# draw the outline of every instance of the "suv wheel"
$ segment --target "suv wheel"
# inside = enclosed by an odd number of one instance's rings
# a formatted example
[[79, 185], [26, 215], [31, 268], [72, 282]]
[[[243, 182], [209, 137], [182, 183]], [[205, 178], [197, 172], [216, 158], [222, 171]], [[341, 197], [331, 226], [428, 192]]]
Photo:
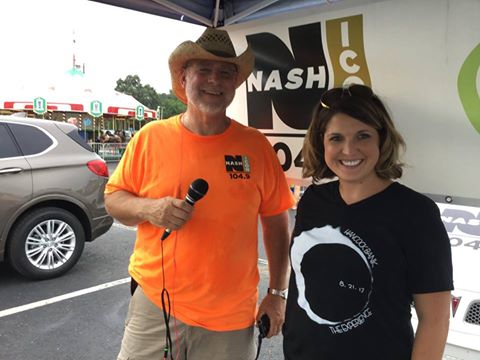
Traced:
[[15, 225], [11, 232], [8, 256], [9, 262], [15, 270], [24, 276], [31, 279], [46, 279], [62, 275], [75, 265], [83, 251], [85, 240], [84, 230], [80, 222], [72, 213], [60, 208], [48, 207], [34, 210], [24, 215]]

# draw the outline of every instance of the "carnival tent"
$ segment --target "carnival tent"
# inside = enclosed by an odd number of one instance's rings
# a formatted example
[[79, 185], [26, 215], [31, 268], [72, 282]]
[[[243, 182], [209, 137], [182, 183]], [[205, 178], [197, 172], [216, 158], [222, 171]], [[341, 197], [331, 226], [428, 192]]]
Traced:
[[[133, 97], [113, 90], [109, 91], [102, 89], [94, 89], [89, 80], [80, 70], [72, 69], [60, 77], [53, 80], [50, 84], [35, 87], [28, 84], [24, 84], [17, 88], [3, 88], [4, 93], [0, 95], [0, 107], [4, 110], [15, 112], [18, 111], [33, 111], [35, 108], [34, 99], [44, 99], [47, 112], [89, 113], [93, 116], [107, 115], [125, 117], [138, 117], [138, 107], [142, 107], [143, 119], [156, 119], [156, 111], [147, 108]], [[97, 106], [97, 112], [91, 113], [92, 102], [100, 102], [100, 107]]]

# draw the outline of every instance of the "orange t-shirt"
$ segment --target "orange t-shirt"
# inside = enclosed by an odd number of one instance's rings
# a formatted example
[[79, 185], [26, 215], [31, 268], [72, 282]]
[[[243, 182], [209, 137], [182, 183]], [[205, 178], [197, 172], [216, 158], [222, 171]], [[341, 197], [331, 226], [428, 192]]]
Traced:
[[[163, 243], [163, 265], [165, 273], [165, 287], [170, 295], [173, 316], [187, 324], [217, 331], [225, 331], [245, 328], [253, 324], [256, 308], [259, 276], [257, 262], [257, 239], [258, 215], [268, 216], [283, 212], [293, 206], [293, 199], [275, 152], [262, 133], [233, 121], [224, 133], [211, 136], [200, 136], [192, 133], [181, 124], [179, 115], [164, 121], [154, 121], [143, 127], [131, 140], [121, 160], [106, 187], [106, 194], [122, 189], [141, 197], [156, 198], [171, 196], [184, 199], [191, 182], [199, 177], [205, 179], [209, 185], [208, 194], [196, 203], [193, 216], [179, 231], [174, 231]], [[130, 261], [129, 272], [155, 304], [161, 307], [162, 275], [162, 263], [161, 236], [164, 230], [146, 222], [138, 225], [136, 243]]]

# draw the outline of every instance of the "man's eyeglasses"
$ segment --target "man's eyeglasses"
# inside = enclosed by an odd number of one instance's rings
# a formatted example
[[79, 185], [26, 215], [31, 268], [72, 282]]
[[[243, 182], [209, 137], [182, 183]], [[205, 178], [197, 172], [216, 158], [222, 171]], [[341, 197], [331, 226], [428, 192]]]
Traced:
[[354, 84], [346, 87], [330, 89], [323, 93], [320, 99], [320, 102], [323, 108], [330, 109], [339, 103], [338, 102], [347, 97], [360, 97], [366, 99], [370, 99], [375, 96], [370, 87], [364, 85]]

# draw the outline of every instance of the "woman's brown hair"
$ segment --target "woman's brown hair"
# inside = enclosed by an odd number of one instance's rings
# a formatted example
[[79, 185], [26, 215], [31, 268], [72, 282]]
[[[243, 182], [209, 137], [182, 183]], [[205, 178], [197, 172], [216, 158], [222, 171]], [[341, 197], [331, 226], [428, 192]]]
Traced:
[[405, 143], [401, 135], [396, 129], [391, 118], [382, 102], [368, 86], [355, 84], [344, 88], [333, 88], [325, 92], [322, 96], [314, 111], [312, 119], [305, 138], [302, 150], [303, 162], [302, 174], [304, 178], [312, 177], [315, 182], [325, 179], [333, 178], [337, 175], [325, 164], [323, 138], [327, 126], [332, 117], [339, 113], [344, 113], [374, 128], [378, 131], [380, 141], [379, 148], [380, 156], [375, 169], [378, 176], [384, 179], [395, 179], [401, 177], [403, 164], [400, 160], [400, 152], [405, 149]]

